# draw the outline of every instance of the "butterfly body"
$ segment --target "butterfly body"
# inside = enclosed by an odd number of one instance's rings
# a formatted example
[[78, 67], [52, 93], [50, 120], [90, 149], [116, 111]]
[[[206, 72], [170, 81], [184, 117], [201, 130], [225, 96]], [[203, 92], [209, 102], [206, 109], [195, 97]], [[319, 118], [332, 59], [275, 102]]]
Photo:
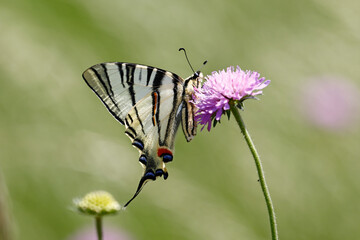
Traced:
[[194, 119], [196, 109], [192, 102], [193, 86], [199, 86], [202, 75], [199, 71], [185, 80], [173, 73], [157, 68], [139, 64], [115, 62], [111, 63], [103, 63], [92, 66], [83, 73], [83, 78], [89, 86], [101, 100], [113, 116], [122, 124], [126, 127], [125, 133], [131, 140], [134, 147], [138, 149], [140, 154], [139, 161], [143, 167], [144, 171], [136, 192], [134, 196], [125, 206], [126, 206], [136, 197], [147, 182], [162, 176], [166, 179], [168, 174], [165, 164], [173, 160], [174, 144], [176, 133], [181, 121], [183, 131], [187, 141], [190, 141], [196, 134], [196, 122]]

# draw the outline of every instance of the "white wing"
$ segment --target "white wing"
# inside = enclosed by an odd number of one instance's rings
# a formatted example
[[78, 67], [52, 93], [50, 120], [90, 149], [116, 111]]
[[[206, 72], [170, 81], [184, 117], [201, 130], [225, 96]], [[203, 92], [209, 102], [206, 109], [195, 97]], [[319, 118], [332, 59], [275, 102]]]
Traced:
[[139, 149], [140, 155], [139, 160], [142, 164], [144, 168], [144, 172], [135, 195], [126, 205], [137, 195], [148, 180], [155, 180], [157, 176], [162, 176], [166, 179], [168, 175], [165, 164], [173, 159], [173, 154], [175, 135], [181, 119], [181, 109], [183, 105], [183, 88], [184, 80], [175, 74], [158, 68], [136, 64], [115, 62], [113, 63], [103, 63], [92, 66], [83, 73], [83, 77], [86, 82], [102, 101], [110, 112], [118, 121], [126, 126], [125, 132], [132, 141], [132, 145]]

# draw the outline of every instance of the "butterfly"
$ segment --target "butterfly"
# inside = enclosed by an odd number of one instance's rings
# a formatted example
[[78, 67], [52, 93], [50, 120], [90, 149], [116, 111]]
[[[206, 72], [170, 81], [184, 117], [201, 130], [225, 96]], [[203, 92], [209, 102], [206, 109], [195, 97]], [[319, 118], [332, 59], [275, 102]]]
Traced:
[[173, 160], [175, 136], [181, 121], [183, 131], [187, 141], [191, 141], [196, 134], [197, 122], [193, 119], [197, 110], [192, 101], [194, 91], [194, 87], [199, 87], [203, 77], [199, 70], [185, 80], [174, 73], [155, 67], [138, 64], [122, 62], [109, 62], [97, 64], [85, 70], [82, 76], [87, 84], [100, 99], [109, 111], [121, 124], [125, 125], [125, 133], [130, 139], [134, 147], [138, 149], [140, 154], [139, 161], [144, 170], [136, 191], [134, 195], [124, 206], [125, 207], [137, 196], [148, 181], [154, 180], [158, 177], [168, 178], [168, 172], [165, 164]]

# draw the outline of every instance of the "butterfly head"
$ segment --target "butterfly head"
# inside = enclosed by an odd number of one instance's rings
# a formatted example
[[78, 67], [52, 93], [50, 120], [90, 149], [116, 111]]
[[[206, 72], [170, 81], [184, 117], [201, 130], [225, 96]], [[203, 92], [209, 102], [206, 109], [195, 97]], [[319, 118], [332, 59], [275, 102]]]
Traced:
[[202, 72], [198, 71], [194, 74], [196, 74], [198, 76], [194, 79], [193, 84], [196, 88], [199, 88], [201, 85], [202, 81], [204, 77]]
[[191, 80], [201, 81], [203, 78], [203, 73], [200, 71], [195, 72], [191, 77]]
[[194, 87], [199, 88], [201, 85], [203, 78], [203, 73], [199, 71], [195, 72], [194, 73], [194, 74], [185, 79], [184, 89], [185, 93], [185, 94], [188, 98], [192, 96], [194, 92]]

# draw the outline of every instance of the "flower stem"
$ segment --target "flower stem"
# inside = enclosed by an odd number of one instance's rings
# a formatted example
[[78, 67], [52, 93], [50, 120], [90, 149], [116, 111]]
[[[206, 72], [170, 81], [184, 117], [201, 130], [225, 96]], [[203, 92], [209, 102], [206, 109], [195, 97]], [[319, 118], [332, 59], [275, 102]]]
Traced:
[[103, 239], [102, 224], [102, 216], [95, 216], [96, 229], [97, 233], [98, 240], [102, 240]]
[[256, 166], [259, 178], [259, 180], [265, 199], [269, 216], [271, 231], [272, 236], [272, 240], [278, 240], [278, 234], [275, 213], [274, 208], [272, 203], [271, 198], [266, 182], [263, 169], [262, 166], [261, 161], [254, 144], [246, 128], [243, 120], [240, 115], [238, 108], [234, 105], [231, 105], [231, 110], [234, 116], [249, 147], [255, 161]]

